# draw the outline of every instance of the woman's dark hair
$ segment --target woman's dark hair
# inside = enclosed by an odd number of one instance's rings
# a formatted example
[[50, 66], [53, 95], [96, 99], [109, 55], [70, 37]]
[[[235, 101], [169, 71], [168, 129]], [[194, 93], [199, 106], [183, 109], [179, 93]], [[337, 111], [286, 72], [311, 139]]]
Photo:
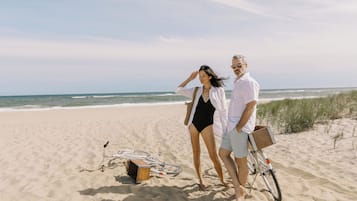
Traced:
[[212, 69], [210, 66], [206, 65], [202, 65], [201, 67], [200, 65], [199, 71], [203, 71], [202, 70], [209, 76], [211, 76], [210, 83], [215, 87], [223, 87], [224, 85], [223, 79], [224, 81], [225, 79], [226, 78], [218, 77], [217, 75]]

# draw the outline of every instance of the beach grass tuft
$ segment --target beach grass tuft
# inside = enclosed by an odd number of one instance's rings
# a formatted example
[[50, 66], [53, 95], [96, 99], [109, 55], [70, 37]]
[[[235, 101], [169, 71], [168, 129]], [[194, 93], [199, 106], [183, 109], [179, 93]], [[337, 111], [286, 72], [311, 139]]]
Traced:
[[333, 142], [333, 147], [335, 150], [336, 146], [337, 141], [338, 141], [342, 139], [343, 139], [344, 133], [342, 132], [340, 132], [334, 136], [332, 136]]
[[274, 127], [281, 133], [295, 133], [311, 129], [315, 123], [322, 123], [327, 122], [330, 120], [338, 119], [344, 117], [357, 118], [357, 91], [351, 91], [351, 92], [332, 95], [325, 97], [306, 99], [286, 99], [258, 105], [257, 116], [260, 122], [265, 122], [269, 125]]

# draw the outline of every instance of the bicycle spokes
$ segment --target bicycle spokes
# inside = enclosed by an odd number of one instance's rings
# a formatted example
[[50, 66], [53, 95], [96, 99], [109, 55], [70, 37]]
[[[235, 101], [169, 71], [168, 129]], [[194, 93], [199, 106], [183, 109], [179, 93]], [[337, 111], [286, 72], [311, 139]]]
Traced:
[[263, 180], [263, 184], [264, 184], [266, 188], [265, 190], [271, 194], [275, 201], [281, 201], [281, 193], [279, 185], [272, 166], [271, 162], [268, 157], [264, 154], [262, 150], [256, 150], [258, 151], [251, 150], [248, 155], [247, 160], [248, 158], [248, 168], [251, 175], [255, 174], [254, 180], [249, 184], [252, 188], [256, 180], [257, 175], [261, 176]]

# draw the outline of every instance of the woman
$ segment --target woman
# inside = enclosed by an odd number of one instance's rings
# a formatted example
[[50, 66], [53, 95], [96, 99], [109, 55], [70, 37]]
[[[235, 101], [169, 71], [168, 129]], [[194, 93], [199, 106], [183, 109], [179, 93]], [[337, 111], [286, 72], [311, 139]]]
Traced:
[[208, 151], [210, 158], [212, 161], [222, 184], [226, 186], [223, 177], [222, 167], [217, 154], [214, 134], [215, 135], [221, 136], [225, 131], [227, 123], [227, 111], [225, 93], [223, 87], [223, 78], [219, 78], [210, 67], [206, 65], [202, 65], [199, 70], [194, 72], [184, 81], [177, 87], [176, 93], [192, 98], [193, 94], [194, 88], [184, 88], [188, 83], [193, 80], [199, 75], [200, 82], [202, 83], [202, 87], [199, 87], [196, 94], [188, 124], [189, 132], [191, 136], [191, 141], [193, 152], [193, 158], [194, 164], [199, 181], [199, 186], [200, 190], [205, 190], [206, 187], [202, 178], [202, 174], [200, 164], [200, 143], [199, 138], [201, 134]]

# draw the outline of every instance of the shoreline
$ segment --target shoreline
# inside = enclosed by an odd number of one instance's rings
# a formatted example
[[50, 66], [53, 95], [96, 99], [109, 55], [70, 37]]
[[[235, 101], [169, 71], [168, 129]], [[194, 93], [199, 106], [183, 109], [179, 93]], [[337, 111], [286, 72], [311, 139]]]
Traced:
[[41, 111], [60, 110], [68, 110], [87, 109], [106, 108], [116, 108], [135, 107], [144, 107], [157, 106], [174, 105], [178, 105], [183, 104], [187, 101], [184, 101], [180, 102], [168, 102], [148, 103], [125, 103], [121, 104], [101, 105], [97, 105], [77, 106], [70, 106], [66, 107], [56, 106], [52, 107], [26, 108], [0, 108], [0, 113], [3, 112], [15, 112], [20, 111], [18, 112], [26, 111], [24, 112]]
[[[159, 92], [152, 93], [148, 92], [145, 93], [115, 94], [82, 94], [60, 95], [50, 95], [28, 96], [18, 96], [0, 97], [0, 112], [5, 111], [22, 110], [40, 110], [70, 108], [76, 109], [77, 108], [114, 107], [121, 107], [147, 105], [157, 105], [180, 104], [191, 100], [190, 99], [176, 94], [175, 93]], [[323, 97], [331, 95], [353, 91], [354, 88], [340, 88], [338, 89], [334, 88], [328, 89], [312, 89], [308, 90], [304, 89], [287, 90], [289, 89], [281, 90], [262, 90], [259, 96], [261, 104], [262, 103], [287, 99], [303, 99]], [[230, 96], [230, 91], [226, 91], [226, 97], [229, 102]]]
[[[74, 106], [65, 106], [37, 107], [26, 106], [20, 107], [0, 107], [0, 113], [3, 112], [7, 112], [26, 111], [24, 112], [31, 111], [39, 111], [58, 110], [85, 109], [106, 108], [115, 108], [128, 107], [159, 106], [172, 105], [176, 105], [185, 104], [185, 102], [189, 102], [191, 100], [186, 100], [188, 101], [176, 101], [162, 102], [140, 103], [132, 103], [110, 104], [96, 105]], [[286, 99], [308, 99], [324, 97], [325, 96], [310, 96], [308, 97], [303, 97], [281, 98], [273, 98], [259, 99], [259, 104], [263, 104], [275, 101], [278, 101]], [[230, 99], [227, 99], [227, 104], [229, 104]]]

